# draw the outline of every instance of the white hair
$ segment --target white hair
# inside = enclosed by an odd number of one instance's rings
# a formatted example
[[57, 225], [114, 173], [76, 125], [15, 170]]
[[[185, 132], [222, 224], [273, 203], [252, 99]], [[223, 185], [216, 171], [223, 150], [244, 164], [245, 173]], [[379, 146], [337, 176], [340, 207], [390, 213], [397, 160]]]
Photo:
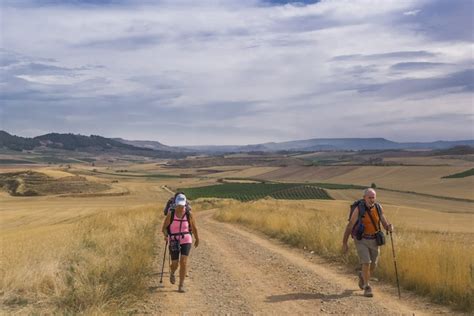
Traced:
[[374, 192], [372, 193], [376, 194], [376, 191], [372, 188], [368, 188], [364, 190], [364, 195], [363, 195], [364, 197], [367, 196], [369, 192]]

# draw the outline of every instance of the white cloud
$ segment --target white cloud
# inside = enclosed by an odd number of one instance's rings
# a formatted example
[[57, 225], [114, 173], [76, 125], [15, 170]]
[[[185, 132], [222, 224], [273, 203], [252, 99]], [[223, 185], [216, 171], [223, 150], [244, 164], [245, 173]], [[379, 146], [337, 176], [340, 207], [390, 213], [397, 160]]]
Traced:
[[403, 12], [404, 15], [411, 16], [415, 16], [422, 10], [413, 10], [409, 11]]
[[30, 82], [43, 84], [48, 85], [68, 85], [81, 82], [83, 79], [75, 77], [68, 76], [52, 75], [37, 76], [23, 75], [18, 75], [17, 78], [23, 79]]
[[[12, 117], [0, 123], [18, 134], [32, 124], [41, 130], [50, 123], [47, 116], [16, 125], [14, 105], [22, 98], [22, 106], [32, 108], [38, 105], [38, 97], [46, 99], [54, 94], [54, 102], [41, 105], [47, 113], [60, 106], [70, 124], [58, 128], [108, 135], [158, 140], [167, 143], [241, 143], [313, 137], [368, 136], [406, 137], [384, 130], [372, 131], [358, 127], [342, 130], [336, 126], [347, 126], [371, 103], [370, 109], [378, 119], [390, 118], [394, 112], [410, 108], [410, 115], [422, 114], [430, 104], [438, 103], [439, 95], [419, 92], [416, 103], [409, 101], [412, 95], [400, 95], [392, 103], [382, 88], [369, 94], [359, 92], [362, 87], [372, 87], [411, 78], [441, 78], [468, 68], [472, 47], [468, 42], [437, 42], [411, 28], [411, 23], [399, 22], [399, 17], [421, 14], [426, 1], [361, 1], [323, 1], [309, 5], [293, 5], [271, 6], [252, 1], [237, 2], [225, 1], [163, 1], [138, 5], [134, 2], [110, 6], [76, 6], [72, 5], [9, 7], [3, 9], [3, 48], [22, 54], [21, 62], [45, 63], [40, 73], [32, 67], [25, 73], [12, 64], [4, 67], [6, 86], [3, 93], [8, 99], [3, 112]], [[473, 109], [466, 98], [451, 93], [442, 97], [448, 103], [455, 98], [461, 111], [468, 112]], [[180, 116], [193, 116], [175, 132], [166, 124]], [[89, 125], [73, 116], [84, 117], [85, 108], [95, 112]], [[13, 78], [23, 79], [22, 90], [13, 86]], [[430, 132], [433, 138], [445, 138], [449, 136]], [[53, 66], [63, 69], [64, 73], [47, 73], [55, 71]], [[129, 129], [122, 121], [128, 116]], [[443, 67], [427, 67], [436, 64], [447, 64]], [[359, 56], [338, 59], [334, 56]], [[416, 133], [410, 132], [410, 136], [417, 140]], [[235, 129], [252, 132], [235, 133]], [[427, 134], [421, 128], [418, 135]], [[218, 133], [209, 132], [215, 127]]]

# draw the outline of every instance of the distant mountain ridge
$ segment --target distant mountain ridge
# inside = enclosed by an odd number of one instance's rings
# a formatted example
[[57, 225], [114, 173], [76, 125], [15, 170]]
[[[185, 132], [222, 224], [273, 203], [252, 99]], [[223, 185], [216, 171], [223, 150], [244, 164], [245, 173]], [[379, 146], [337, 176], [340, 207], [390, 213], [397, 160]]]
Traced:
[[445, 141], [425, 142], [414, 142], [400, 143], [388, 140], [384, 138], [313, 138], [315, 139], [300, 140], [281, 142], [272, 142], [252, 145], [238, 146], [187, 146], [185, 147], [193, 150], [219, 153], [230, 152], [248, 152], [257, 151], [266, 152], [289, 151], [330, 151], [353, 150], [363, 150], [414, 149], [448, 149], [457, 146], [469, 146], [474, 147], [474, 140]]
[[151, 148], [138, 147], [118, 141], [117, 140], [96, 135], [87, 136], [68, 133], [69, 134], [51, 133], [32, 138], [28, 138], [12, 135], [4, 131], [0, 131], [0, 149], [4, 148], [17, 151], [28, 150], [33, 150], [37, 148], [48, 148], [52, 150], [56, 149], [94, 153], [103, 153], [126, 154], [151, 157], [164, 158], [182, 158], [187, 155], [178, 151], [166, 150], [155, 150]]
[[127, 140], [119, 138], [107, 138], [96, 135], [87, 136], [74, 134], [68, 134], [50, 133], [32, 138], [28, 138], [11, 135], [4, 131], [0, 131], [0, 148], [6, 148], [19, 151], [24, 150], [31, 150], [38, 147], [82, 151], [109, 151], [119, 153], [161, 157], [184, 157], [192, 152], [211, 153], [217, 154], [233, 152], [261, 152], [298, 151], [302, 152], [321, 151], [364, 150], [413, 149], [447, 149], [459, 146], [465, 146], [474, 147], [474, 140], [422, 142], [412, 142], [400, 143], [381, 138], [318, 138], [281, 142], [271, 142], [259, 144], [238, 146], [234, 145], [185, 146], [179, 147], [167, 146], [157, 141], [135, 140]]
[[105, 150], [115, 148], [120, 148], [132, 150], [138, 149], [145, 150], [145, 149], [122, 143], [112, 139], [94, 135], [87, 136], [71, 134], [71, 133], [66, 134], [52, 133], [47, 134], [35, 137], [34, 139], [39, 141], [44, 146], [53, 148], [69, 150], [77, 150], [85, 148], [95, 148]]
[[392, 149], [397, 148], [397, 143], [383, 138], [336, 138], [332, 139], [328, 138], [319, 139], [315, 138], [314, 139], [291, 141], [279, 143], [265, 143], [264, 146], [272, 150], [288, 150], [292, 151], [297, 150], [305, 151], [332, 150], [358, 150], [362, 149], [366, 150], [383, 149]]
[[10, 134], [2, 130], [0, 130], [0, 148], [4, 147], [13, 150], [17, 151], [26, 150], [31, 150], [36, 147], [40, 146], [40, 142], [38, 140], [30, 138], [26, 138], [13, 135]]
[[157, 141], [137, 140], [128, 140], [120, 138], [113, 138], [113, 140], [115, 140], [124, 144], [126, 144], [141, 148], [145, 148], [155, 150], [162, 150], [172, 152], [189, 152], [192, 150], [185, 148], [168, 146], [161, 143]]

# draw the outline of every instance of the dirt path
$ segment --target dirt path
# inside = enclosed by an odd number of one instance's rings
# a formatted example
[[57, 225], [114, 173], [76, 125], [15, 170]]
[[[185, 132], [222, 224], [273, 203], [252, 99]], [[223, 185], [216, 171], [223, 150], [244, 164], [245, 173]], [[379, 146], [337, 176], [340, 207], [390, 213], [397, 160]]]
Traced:
[[365, 298], [358, 288], [355, 276], [346, 273], [344, 268], [330, 265], [319, 257], [293, 249], [259, 234], [228, 224], [220, 223], [212, 219], [212, 211], [204, 211], [196, 214], [201, 241], [200, 247], [192, 250], [189, 276], [186, 280], [187, 294], [177, 293], [177, 286], [169, 283], [168, 267], [166, 262], [162, 288], [159, 284], [164, 242], [160, 239], [157, 246], [154, 273], [150, 282], [150, 294], [144, 306], [135, 311], [141, 313], [176, 315], [215, 314], [255, 314], [259, 315], [318, 314], [396, 315], [454, 314], [446, 309], [433, 305], [404, 293], [404, 300], [400, 302], [393, 287], [374, 284], [374, 298]]

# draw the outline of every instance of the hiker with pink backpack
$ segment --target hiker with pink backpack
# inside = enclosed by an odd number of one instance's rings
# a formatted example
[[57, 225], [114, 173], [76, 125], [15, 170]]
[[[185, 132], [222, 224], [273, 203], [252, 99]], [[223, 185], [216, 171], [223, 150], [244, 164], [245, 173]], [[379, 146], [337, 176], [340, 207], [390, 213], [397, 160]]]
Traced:
[[[184, 285], [187, 269], [187, 260], [191, 250], [192, 244], [194, 238], [194, 246], [198, 248], [199, 242], [198, 232], [195, 221], [187, 205], [187, 200], [185, 195], [181, 193], [176, 195], [174, 202], [174, 207], [170, 208], [163, 223], [162, 230], [166, 244], [164, 259], [166, 255], [166, 248], [169, 244], [169, 251], [171, 256], [170, 279], [170, 283], [175, 284], [176, 280], [175, 273], [179, 265], [179, 282], [178, 291], [183, 293], [186, 291]], [[162, 268], [162, 276], [163, 274], [163, 266]]]

